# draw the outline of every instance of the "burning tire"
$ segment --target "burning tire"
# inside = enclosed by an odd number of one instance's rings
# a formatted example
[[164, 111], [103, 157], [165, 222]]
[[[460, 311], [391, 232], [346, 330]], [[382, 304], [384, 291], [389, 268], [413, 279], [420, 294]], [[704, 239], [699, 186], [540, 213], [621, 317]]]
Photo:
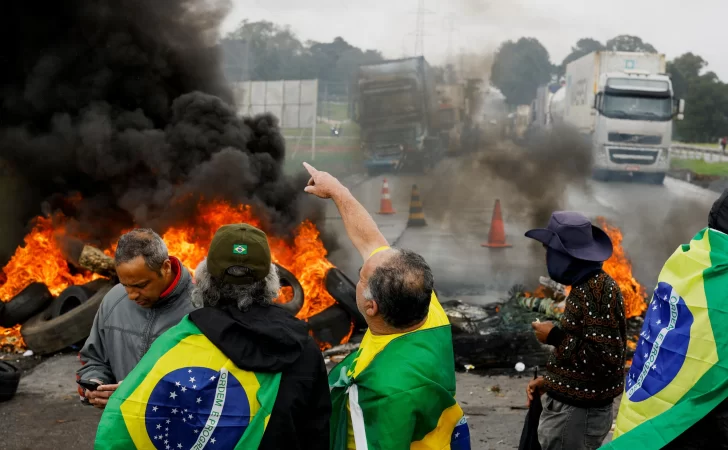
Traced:
[[337, 268], [333, 268], [328, 271], [325, 280], [325, 286], [327, 290], [337, 302], [355, 321], [356, 328], [366, 328], [367, 324], [362, 314], [360, 313], [356, 304], [356, 284], [346, 276], [342, 271]]
[[18, 387], [20, 379], [20, 371], [14, 366], [6, 362], [0, 361], [0, 402], [10, 401], [14, 396]]
[[[85, 340], [88, 336], [98, 309], [104, 297], [113, 286], [110, 282], [104, 280], [104, 285], [94, 294], [82, 302], [77, 298], [73, 300], [69, 300], [58, 306], [53, 304], [41, 313], [32, 318], [21, 327], [21, 334], [29, 348], [38, 354], [47, 354], [59, 351], [67, 347]], [[70, 309], [69, 307], [77, 302], [76, 306]], [[53, 313], [59, 313], [55, 317]], [[78, 293], [77, 289], [72, 292]]]
[[42, 283], [33, 283], [24, 289], [9, 302], [0, 305], [0, 327], [9, 328], [26, 321], [46, 308], [51, 302], [53, 298], [46, 285]]
[[291, 272], [276, 263], [282, 287], [291, 287], [293, 291], [293, 297], [289, 302], [277, 304], [282, 308], [290, 312], [291, 314], [296, 315], [302, 308], [304, 301], [304, 293], [301, 284]]
[[335, 305], [308, 319], [307, 323], [312, 334], [318, 342], [324, 342], [334, 346], [339, 345], [346, 336], [348, 336], [351, 330], [351, 317], [343, 307], [339, 305]]
[[88, 301], [96, 292], [108, 284], [108, 280], [99, 279], [85, 285], [79, 286], [72, 286], [63, 291], [50, 305], [48, 308], [50, 312], [50, 318], [55, 318], [67, 313], [73, 309]]

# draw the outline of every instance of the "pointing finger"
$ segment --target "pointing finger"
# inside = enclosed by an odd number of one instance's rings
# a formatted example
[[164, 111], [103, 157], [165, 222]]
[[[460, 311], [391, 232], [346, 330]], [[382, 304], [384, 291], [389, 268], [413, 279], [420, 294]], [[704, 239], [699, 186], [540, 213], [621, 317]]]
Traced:
[[303, 162], [303, 165], [309, 173], [313, 176], [317, 174], [318, 172], [319, 171], [309, 164], [305, 162]]

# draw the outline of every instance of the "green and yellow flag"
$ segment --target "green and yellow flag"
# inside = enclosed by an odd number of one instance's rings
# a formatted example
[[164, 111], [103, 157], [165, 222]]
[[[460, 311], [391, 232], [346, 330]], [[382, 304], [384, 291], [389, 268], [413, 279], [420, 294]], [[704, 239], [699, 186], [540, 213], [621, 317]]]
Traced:
[[613, 441], [601, 448], [606, 449], [642, 450], [659, 449], [669, 443], [706, 415], [728, 396], [728, 235], [711, 229], [705, 229], [696, 235], [689, 245], [683, 245], [668, 259], [661, 273], [648, 310], [629, 374], [626, 382]]
[[205, 337], [187, 316], [180, 323], [158, 338], [140, 362], [111, 397], [99, 424], [95, 445], [97, 450], [127, 449], [131, 448], [165, 450], [216, 448], [221, 449], [258, 449], [276, 399], [280, 380], [280, 374], [259, 374], [239, 369]]
[[374, 336], [367, 332], [358, 352], [352, 353], [329, 373], [329, 384], [332, 390], [331, 450], [355, 449], [360, 450], [441, 449], [470, 450], [469, 430], [462, 410], [454, 398], [456, 388], [451, 330], [448, 320], [434, 294], [427, 321], [421, 329], [406, 334], [387, 336]]

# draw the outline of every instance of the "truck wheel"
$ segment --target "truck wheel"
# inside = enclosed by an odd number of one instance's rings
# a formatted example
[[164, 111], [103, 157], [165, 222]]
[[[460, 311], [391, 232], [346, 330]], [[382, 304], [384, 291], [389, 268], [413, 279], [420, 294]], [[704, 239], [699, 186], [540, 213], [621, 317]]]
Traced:
[[0, 327], [9, 328], [26, 321], [47, 307], [52, 302], [53, 298], [46, 285], [42, 283], [32, 283], [24, 289], [9, 302], [4, 304], [0, 316]]
[[658, 174], [653, 174], [650, 176], [650, 180], [652, 184], [659, 185], [663, 185], [666, 175], [665, 173], [656, 173]]
[[14, 366], [4, 361], [0, 361], [0, 402], [10, 401], [14, 396], [18, 387], [20, 379], [20, 371]]
[[33, 350], [37, 354], [45, 355], [56, 352], [86, 339], [90, 332], [95, 317], [104, 297], [114, 285], [108, 281], [105, 286], [97, 291], [94, 295], [70, 310], [60, 311], [60, 315], [53, 317], [54, 310], [53, 305], [24, 323], [21, 329], [21, 333], [29, 349]]
[[612, 179], [610, 172], [606, 170], [595, 170], [593, 173], [593, 179], [597, 181], [608, 182]]
[[281, 283], [281, 286], [287, 286], [292, 288], [294, 294], [292, 300], [286, 303], [277, 304], [282, 308], [288, 311], [295, 316], [302, 308], [304, 301], [304, 293], [301, 284], [291, 272], [276, 263]]

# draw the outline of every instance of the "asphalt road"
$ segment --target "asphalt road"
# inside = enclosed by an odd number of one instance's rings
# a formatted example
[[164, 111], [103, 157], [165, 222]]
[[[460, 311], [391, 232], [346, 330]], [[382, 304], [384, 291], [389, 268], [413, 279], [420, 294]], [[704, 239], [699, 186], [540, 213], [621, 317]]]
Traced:
[[[578, 211], [593, 219], [602, 215], [622, 230], [624, 237], [623, 245], [632, 261], [635, 278], [647, 287], [654, 285], [663, 263], [679, 245], [685, 243], [707, 224], [708, 211], [717, 194], [668, 178], [663, 186], [627, 181], [603, 183], [590, 180], [562, 186], [547, 193], [549, 180], [504, 180], [481, 169], [473, 170], [473, 158], [463, 157], [443, 161], [433, 173], [425, 175], [400, 174], [372, 177], [358, 175], [345, 178], [344, 182], [372, 214], [389, 242], [421, 253], [433, 268], [437, 288], [451, 296], [487, 302], [502, 296], [515, 284], [534, 285], [546, 272], [543, 250], [522, 235], [533, 226], [546, 226], [548, 218], [543, 212], [562, 209]], [[339, 248], [330, 254], [330, 259], [355, 280], [362, 260], [345, 237], [342, 222], [333, 205], [328, 204], [326, 228], [338, 236]], [[502, 249], [483, 248], [481, 244], [487, 241], [496, 199], [501, 201], [507, 239], [512, 248]], [[423, 228], [406, 228], [412, 184], [417, 184], [420, 190], [428, 226]], [[386, 176], [396, 215], [378, 215], [382, 185]], [[545, 195], [525, 195], [519, 183], [542, 183]]]

